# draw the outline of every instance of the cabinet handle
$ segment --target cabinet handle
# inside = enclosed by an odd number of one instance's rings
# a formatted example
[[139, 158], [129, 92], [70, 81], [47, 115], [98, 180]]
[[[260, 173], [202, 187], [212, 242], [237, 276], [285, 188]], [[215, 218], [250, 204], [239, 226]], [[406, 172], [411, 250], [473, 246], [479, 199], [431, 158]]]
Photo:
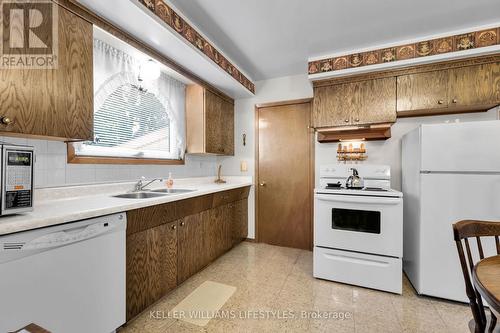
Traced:
[[4, 116], [0, 118], [0, 122], [4, 125], [9, 125], [13, 123], [13, 120], [11, 118]]
[[346, 119], [344, 120], [346, 124], [347, 123], [349, 122], [349, 119]]
[[458, 104], [458, 100], [456, 98], [452, 100], [452, 103], [456, 104], [457, 102]]
[[356, 117], [355, 122], [359, 122], [360, 120], [361, 119], [357, 118]]
[[181, 222], [180, 225], [183, 226], [185, 225], [185, 222]]
[[444, 103], [444, 101], [442, 100], [438, 100], [438, 104], [440, 104], [440, 105]]
[[172, 227], [172, 230], [176, 230], [177, 228], [176, 224], [175, 226], [174, 224]]

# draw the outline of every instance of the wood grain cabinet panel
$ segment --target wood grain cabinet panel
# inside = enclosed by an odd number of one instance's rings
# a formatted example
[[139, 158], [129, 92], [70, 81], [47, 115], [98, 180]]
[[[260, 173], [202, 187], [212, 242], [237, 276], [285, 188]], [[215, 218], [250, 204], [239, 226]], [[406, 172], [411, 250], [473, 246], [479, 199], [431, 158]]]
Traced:
[[184, 218], [180, 221], [178, 231], [178, 256], [177, 254], [178, 270], [177, 281], [179, 285], [208, 264], [209, 260], [205, 245], [205, 225], [207, 220], [210, 219], [210, 211], [205, 211]]
[[392, 123], [396, 121], [396, 78], [382, 78], [384, 79], [379, 79], [364, 81], [357, 83], [359, 94], [359, 103], [356, 109], [353, 110], [353, 124], [358, 125], [385, 123]]
[[216, 94], [209, 90], [197, 85], [188, 85], [186, 93], [187, 142], [188, 153], [199, 154], [234, 155], [234, 103]]
[[243, 199], [238, 201], [234, 203], [234, 207], [232, 211], [232, 222], [231, 226], [232, 234], [232, 242], [233, 246], [239, 243], [247, 238], [248, 232], [248, 207], [247, 200]]
[[232, 211], [233, 205], [230, 204], [225, 205], [213, 208], [210, 212], [210, 219], [206, 221], [205, 229], [206, 237], [206, 247], [209, 257], [209, 261], [213, 261], [227, 251], [232, 247], [232, 232], [231, 228], [232, 222]]
[[355, 93], [356, 86], [351, 84], [341, 84], [315, 88], [314, 93], [313, 119], [314, 127], [318, 128], [323, 127], [331, 127], [348, 125], [351, 121], [351, 115], [353, 110], [353, 106], [357, 104], [357, 96]]
[[438, 71], [406, 75], [397, 77], [397, 108], [398, 116], [405, 112], [413, 112], [423, 110], [440, 110], [448, 108], [448, 96], [449, 74], [447, 70], [443, 71]]
[[127, 236], [126, 255], [126, 316], [127, 322], [177, 286], [177, 229], [178, 221], [158, 226], [150, 229]]
[[314, 99], [313, 120], [315, 128], [345, 126], [395, 122], [396, 118], [396, 78], [382, 78], [384, 79], [369, 80], [358, 82], [340, 84], [329, 86], [316, 87], [314, 91]]
[[58, 66], [54, 69], [0, 69], [0, 117], [8, 117], [14, 121], [9, 125], [0, 125], [0, 132], [4, 135], [38, 136], [69, 140], [82, 140], [93, 139], [93, 25], [63, 8], [58, 7], [58, 35], [59, 41]]
[[450, 107], [460, 109], [477, 107], [482, 108], [491, 106], [492, 107], [500, 103], [500, 63], [493, 63], [474, 66], [463, 67], [449, 70], [449, 75], [450, 79], [448, 87], [448, 95], [450, 99]]

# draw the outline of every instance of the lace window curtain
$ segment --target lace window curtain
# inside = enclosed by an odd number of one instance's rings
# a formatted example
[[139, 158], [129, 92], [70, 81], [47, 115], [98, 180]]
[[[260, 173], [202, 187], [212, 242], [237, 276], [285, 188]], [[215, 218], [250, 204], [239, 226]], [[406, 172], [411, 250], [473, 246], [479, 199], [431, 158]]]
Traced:
[[[138, 78], [140, 73], [141, 62], [122, 51], [117, 49], [103, 41], [98, 39], [94, 39], [94, 112], [98, 112], [106, 103], [110, 101], [109, 97], [118, 91], [124, 91], [123, 87], [140, 87], [144, 89], [149, 99], [153, 98], [160, 102], [168, 116], [170, 137], [168, 141], [170, 146], [168, 150], [155, 152], [151, 148], [146, 152], [135, 152], [118, 147], [104, 148], [92, 143], [80, 143], [75, 146], [76, 155], [106, 156], [115, 157], [134, 157], [176, 159], [183, 159], [185, 150], [185, 84], [173, 78], [162, 72], [157, 80], [139, 82]], [[149, 110], [142, 110], [146, 117]]]

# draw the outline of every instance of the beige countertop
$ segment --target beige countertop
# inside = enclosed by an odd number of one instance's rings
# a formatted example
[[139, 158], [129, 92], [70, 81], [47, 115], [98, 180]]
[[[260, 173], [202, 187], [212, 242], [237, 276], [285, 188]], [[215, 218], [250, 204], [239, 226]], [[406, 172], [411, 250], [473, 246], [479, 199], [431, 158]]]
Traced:
[[[8, 234], [92, 218], [165, 203], [232, 189], [252, 185], [252, 177], [226, 177], [227, 184], [215, 184], [212, 177], [177, 179], [174, 184], [174, 188], [194, 189], [195, 191], [187, 193], [167, 195], [159, 197], [144, 199], [132, 199], [116, 198], [112, 196], [129, 192], [133, 187], [134, 182], [126, 183], [76, 186], [36, 190], [33, 212], [15, 215], [0, 217], [0, 235]], [[164, 184], [157, 182], [152, 184], [148, 189], [154, 189], [165, 188]]]

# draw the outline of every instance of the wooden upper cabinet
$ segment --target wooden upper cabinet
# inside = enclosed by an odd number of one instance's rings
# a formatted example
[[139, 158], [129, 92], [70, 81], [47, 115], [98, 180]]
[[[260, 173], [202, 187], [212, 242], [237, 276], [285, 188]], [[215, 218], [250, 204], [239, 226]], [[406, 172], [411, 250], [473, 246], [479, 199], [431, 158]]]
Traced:
[[500, 103], [500, 63], [487, 64], [458, 68], [449, 70], [449, 77], [448, 94], [451, 108], [461, 108], [490, 106], [492, 107]]
[[403, 112], [411, 112], [421, 110], [438, 110], [448, 107], [448, 93], [449, 75], [448, 71], [437, 71], [433, 72], [421, 73], [400, 76], [397, 79], [397, 109], [398, 113]]
[[0, 124], [0, 132], [4, 135], [40, 136], [50, 138], [69, 140], [93, 140], [93, 25], [62, 7], [58, 7], [58, 66], [54, 69], [0, 69], [0, 118], [13, 120], [10, 125]]
[[316, 128], [348, 125], [351, 121], [351, 115], [354, 107], [357, 103], [357, 97], [355, 93], [356, 86], [352, 84], [338, 84], [329, 86], [315, 88], [314, 92], [313, 113], [313, 123]]
[[357, 84], [359, 93], [359, 103], [357, 108], [353, 112], [353, 123], [361, 125], [383, 123], [392, 123], [396, 121], [396, 78], [384, 78], [382, 79], [370, 80], [361, 82]]
[[500, 104], [500, 62], [477, 65], [467, 66], [399, 76], [397, 80], [398, 93], [397, 110], [399, 117], [479, 111], [483, 111]]
[[333, 127], [349, 125], [364, 125], [369, 124], [394, 122], [396, 119], [396, 80], [394, 77], [373, 80], [316, 87], [314, 93], [314, 104], [313, 117], [314, 127], [318, 128], [325, 127]]
[[201, 154], [234, 155], [234, 106], [233, 102], [222, 97], [209, 90], [198, 85], [188, 85], [186, 93], [187, 136], [187, 141], [188, 153]]

